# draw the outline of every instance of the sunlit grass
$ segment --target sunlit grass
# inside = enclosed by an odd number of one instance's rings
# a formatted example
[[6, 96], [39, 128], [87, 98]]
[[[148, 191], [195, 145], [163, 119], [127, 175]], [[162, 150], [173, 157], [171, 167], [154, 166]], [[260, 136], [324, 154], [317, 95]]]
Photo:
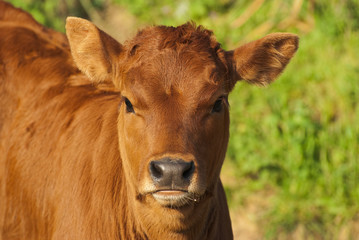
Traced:
[[359, 33], [348, 29], [341, 36], [329, 35], [331, 25], [301, 36], [300, 48], [296, 56], [280, 79], [268, 88], [261, 89], [245, 84], [238, 85], [230, 98], [232, 114], [231, 137], [228, 154], [229, 161], [233, 161], [237, 165], [239, 181], [246, 179], [246, 188], [252, 188], [252, 184], [257, 188], [260, 183], [264, 189], [269, 185], [276, 190], [267, 217], [267, 237], [276, 237], [280, 231], [292, 231], [301, 224], [311, 234], [334, 239], [342, 227], [355, 218], [359, 211], [359, 130], [358, 97], [359, 91], [359, 61], [355, 53], [359, 53]]

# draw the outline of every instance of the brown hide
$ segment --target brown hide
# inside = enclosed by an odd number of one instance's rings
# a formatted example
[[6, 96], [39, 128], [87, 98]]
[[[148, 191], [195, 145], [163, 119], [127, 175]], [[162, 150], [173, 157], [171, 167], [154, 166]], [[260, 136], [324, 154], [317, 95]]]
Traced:
[[43, 27], [28, 14], [0, 0], [0, 240], [27, 239], [233, 239], [226, 199], [219, 175], [226, 151], [229, 135], [229, 117], [227, 96], [237, 81], [243, 79], [249, 82], [262, 85], [272, 82], [285, 67], [298, 48], [298, 37], [292, 34], [282, 33], [272, 34], [231, 51], [223, 51], [210, 31], [189, 23], [176, 28], [160, 26], [146, 28], [122, 45], [88, 21], [77, 18], [68, 18], [66, 28], [69, 43], [64, 35]]

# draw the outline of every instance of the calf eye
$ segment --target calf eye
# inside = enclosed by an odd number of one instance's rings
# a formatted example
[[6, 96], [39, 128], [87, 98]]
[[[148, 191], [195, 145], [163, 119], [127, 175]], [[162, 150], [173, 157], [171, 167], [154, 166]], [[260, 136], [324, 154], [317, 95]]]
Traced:
[[129, 99], [125, 97], [124, 99], [126, 106], [126, 112], [129, 113], [135, 113], [135, 111], [134, 111], [132, 103], [128, 100]]
[[220, 112], [222, 110], [223, 102], [223, 97], [220, 97], [214, 104], [212, 109], [212, 113]]

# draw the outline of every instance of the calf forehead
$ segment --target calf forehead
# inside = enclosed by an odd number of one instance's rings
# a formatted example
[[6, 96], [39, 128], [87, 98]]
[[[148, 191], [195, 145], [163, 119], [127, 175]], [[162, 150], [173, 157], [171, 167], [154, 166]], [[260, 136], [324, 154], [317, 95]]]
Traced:
[[207, 53], [201, 53], [195, 54], [185, 51], [179, 53], [175, 51], [166, 49], [150, 59], [131, 69], [128, 73], [125, 80], [127, 89], [133, 97], [146, 102], [156, 103], [157, 102], [167, 103], [170, 105], [183, 104], [189, 106], [195, 106], [210, 99], [214, 95], [224, 89], [224, 74], [220, 67], [216, 64], [215, 60]]
[[[224, 52], [214, 37], [211, 31], [207, 30], [200, 26], [198, 27], [191, 23], [188, 23], [178, 27], [171, 27], [159, 26], [147, 28], [141, 31], [131, 40], [126, 43], [127, 57], [123, 72], [127, 73], [123, 80], [125, 80], [123, 84], [137, 84], [136, 88], [144, 87], [148, 89], [156, 88], [157, 91], [162, 90], [167, 93], [177, 90], [184, 93], [189, 92], [193, 95], [207, 85], [218, 85], [221, 80], [225, 79], [225, 76], [228, 71], [225, 63]], [[153, 90], [148, 91], [153, 93]]]

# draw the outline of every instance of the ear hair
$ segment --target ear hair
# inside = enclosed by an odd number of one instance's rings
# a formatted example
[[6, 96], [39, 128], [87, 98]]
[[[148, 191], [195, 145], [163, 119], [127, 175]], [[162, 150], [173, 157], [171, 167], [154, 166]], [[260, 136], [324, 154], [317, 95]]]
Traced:
[[242, 79], [250, 83], [261, 85], [266, 85], [275, 80], [284, 69], [294, 55], [298, 48], [299, 40], [298, 35], [287, 33], [272, 33], [263, 38], [246, 44], [232, 51], [226, 52], [227, 59], [231, 64], [233, 74], [230, 86], [232, 88], [238, 80]]
[[112, 82], [112, 74], [115, 62], [121, 53], [123, 48], [122, 45], [115, 40], [110, 36], [101, 30], [97, 28], [94, 24], [87, 20], [75, 17], [68, 17], [66, 21], [66, 32], [70, 45], [72, 55], [77, 67], [95, 83], [106, 82]]

